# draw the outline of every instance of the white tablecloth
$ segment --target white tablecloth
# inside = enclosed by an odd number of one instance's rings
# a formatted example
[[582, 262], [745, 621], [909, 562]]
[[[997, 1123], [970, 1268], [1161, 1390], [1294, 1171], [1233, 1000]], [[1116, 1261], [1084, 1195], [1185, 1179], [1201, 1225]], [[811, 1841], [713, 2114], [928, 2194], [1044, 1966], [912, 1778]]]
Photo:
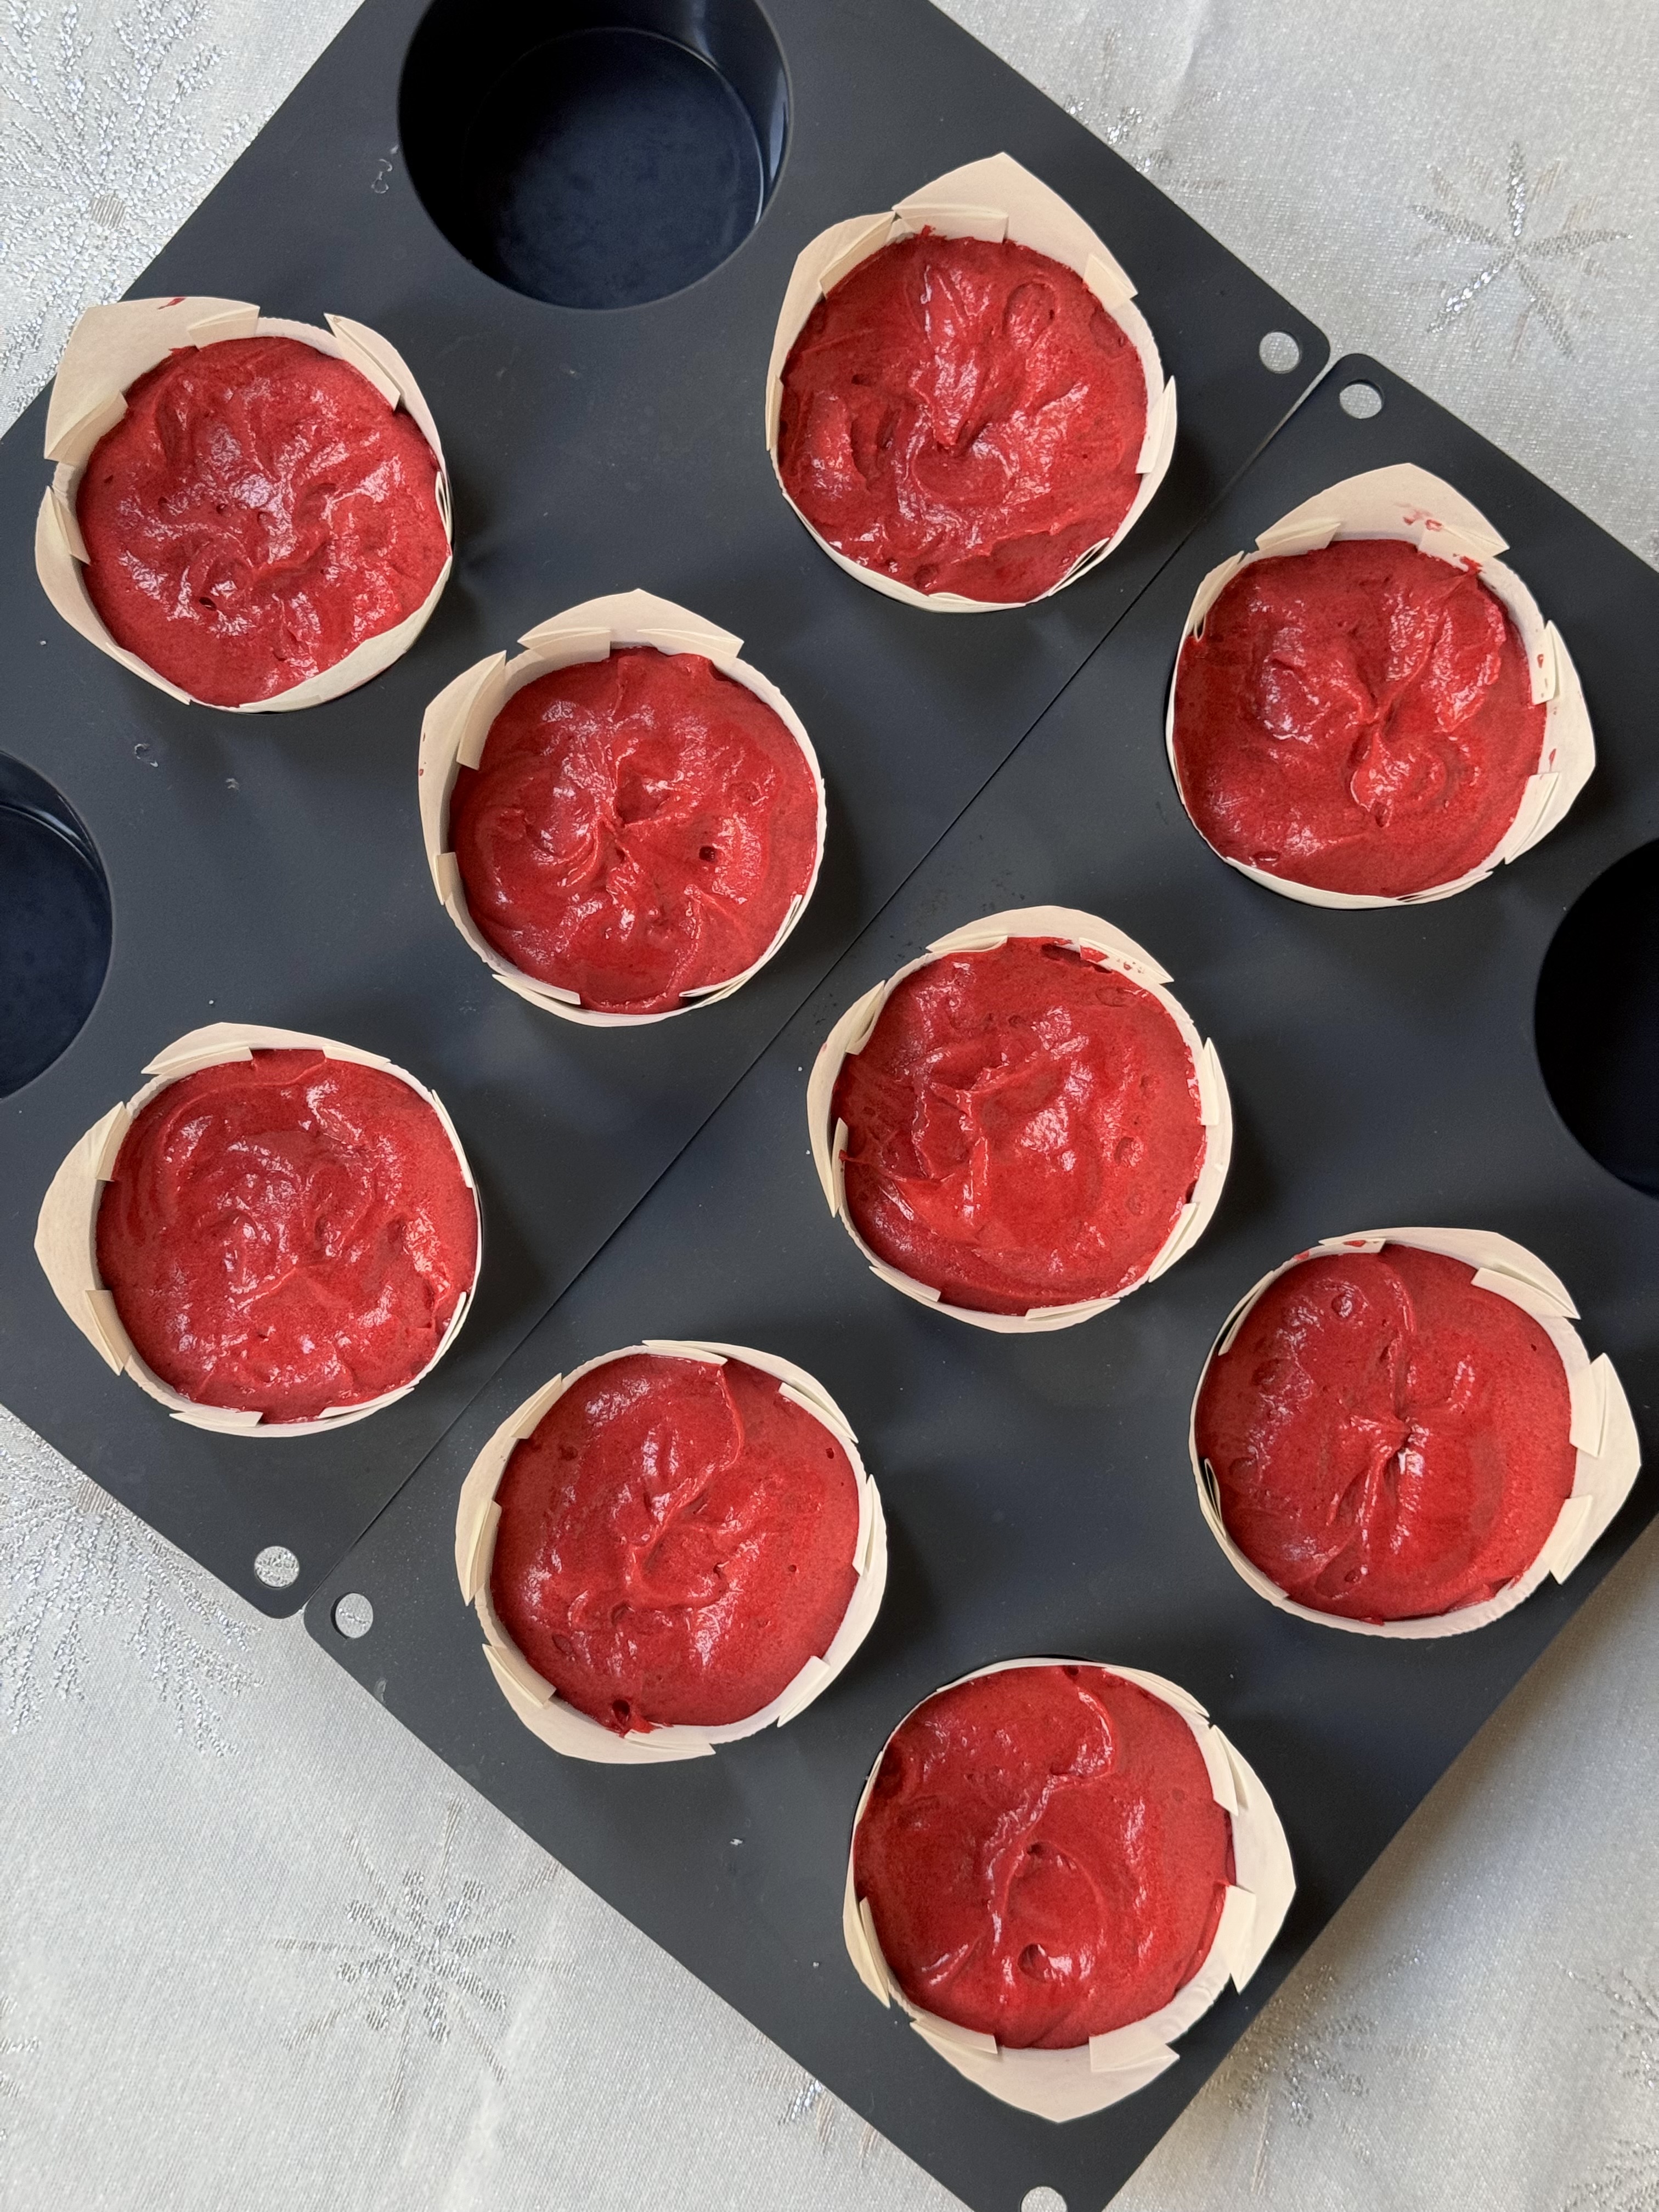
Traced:
[[[0, 1412], [0, 2203], [8, 2208], [699, 2208], [944, 2212], [954, 2201], [479, 1800], [286, 1625], [256, 1618]], [[1324, 325], [1336, 349], [1372, 349], [1491, 435], [1651, 560], [1659, 561], [1659, 12], [1646, 0], [1565, 9], [1548, 0], [1309, 6], [1285, 0], [951, 0], [959, 19], [1067, 106]], [[1117, 2203], [1121, 2212], [1237, 2206], [1651, 2212], [1659, 2207], [1659, 1832], [1651, 1805], [1659, 1729], [1659, 1531], [1650, 1532], [1441, 1786]], [[252, 135], [349, 10], [343, 0], [0, 0], [0, 423], [41, 386], [76, 313], [123, 289]]]

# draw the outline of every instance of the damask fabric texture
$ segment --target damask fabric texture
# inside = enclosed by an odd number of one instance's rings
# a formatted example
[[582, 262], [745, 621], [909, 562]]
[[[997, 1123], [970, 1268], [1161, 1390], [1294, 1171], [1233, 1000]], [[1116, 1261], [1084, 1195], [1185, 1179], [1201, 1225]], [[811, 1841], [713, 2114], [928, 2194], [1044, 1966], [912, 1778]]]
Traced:
[[[374, 2209], [726, 2207], [732, 2212], [949, 2212], [952, 2199], [513, 1828], [331, 1668], [299, 1626], [258, 1618], [0, 1414], [0, 2207]], [[1532, 0], [1304, 8], [1287, 0], [949, 0], [952, 10], [1325, 325], [1336, 348], [1376, 351], [1658, 562], [1659, 412], [1650, 403], [1659, 314], [1659, 15], [1642, 0], [1572, 10]], [[1649, 1532], [1435, 1794], [1115, 2204], [1115, 2212], [1260, 2205], [1291, 2212], [1651, 2212], [1659, 2201], [1659, 1848], [1650, 1782], [1659, 1729], [1659, 1529]], [[129, 285], [350, 11], [334, 0], [0, 0], [0, 420], [44, 383], [79, 307]]]

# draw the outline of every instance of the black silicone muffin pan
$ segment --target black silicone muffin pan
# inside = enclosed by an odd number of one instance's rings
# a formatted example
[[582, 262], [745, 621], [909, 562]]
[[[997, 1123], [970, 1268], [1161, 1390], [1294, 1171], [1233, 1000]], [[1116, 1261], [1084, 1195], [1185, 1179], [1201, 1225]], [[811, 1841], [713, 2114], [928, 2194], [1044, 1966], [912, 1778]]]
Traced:
[[[866, 10], [813, 0], [554, 8], [370, 0], [134, 290], [240, 297], [301, 319], [340, 311], [383, 331], [408, 357], [439, 422], [456, 494], [457, 571], [411, 653], [362, 691], [292, 716], [244, 717], [175, 706], [88, 648], [51, 614], [29, 567], [33, 517], [46, 478], [40, 401], [0, 448], [0, 629], [9, 678], [1, 745], [72, 807], [108, 879], [114, 926], [108, 974], [87, 1025], [49, 1068], [1, 1104], [7, 1170], [0, 1200], [0, 1399], [176, 1543], [267, 1611], [297, 1608], [1021, 738], [1324, 363], [1321, 335], [1126, 164], [921, 0]], [[1182, 432], [1172, 471], [1133, 538], [1097, 573], [1038, 609], [974, 620], [918, 617], [837, 572], [779, 495], [763, 446], [763, 389], [775, 323], [795, 254], [822, 228], [1001, 148], [1074, 201], [1133, 276], [1180, 395]], [[139, 1083], [143, 1062], [182, 1032], [226, 1018], [314, 1031], [380, 1050], [435, 1088], [455, 1118], [483, 1195], [487, 1261], [478, 1300], [452, 1353], [410, 1399], [340, 1435], [236, 1448], [169, 1421], [99, 1363], [52, 1302], [30, 1249], [38, 1202], [69, 1144]], [[422, 708], [455, 673], [563, 606], [640, 585], [726, 626], [801, 714], [824, 765], [830, 808], [828, 859], [813, 903], [780, 957], [727, 1004], [637, 1035], [579, 1032], [519, 1003], [489, 980], [433, 896], [421, 846], [415, 770]], [[629, 297], [678, 283], [668, 296], [601, 309], [532, 297], [477, 224], [540, 234], [574, 219], [556, 154], [572, 86], [615, 189], [587, 211], [589, 274], [690, 194], [717, 218], [726, 169], [676, 168], [662, 117], [712, 93], [699, 76], [717, 76], [756, 133], [754, 205], [675, 270], [643, 271]], [[648, 63], [637, 112], [662, 159], [627, 165], [629, 50]], [[520, 154], [497, 173], [483, 159], [513, 101]], [[1294, 340], [1300, 368], [1276, 375], [1258, 357], [1271, 330]], [[543, 85], [552, 137], [537, 138], [525, 103]]]
[[[1659, 1374], [1659, 1256], [1651, 1199], [1599, 1166], [1556, 1115], [1533, 1042], [1534, 988], [1563, 917], [1620, 856], [1659, 834], [1659, 754], [1651, 743], [1644, 641], [1659, 611], [1659, 577], [1503, 455], [1377, 364], [1340, 362], [1210, 516], [313, 1599], [307, 1619], [319, 1643], [464, 1777], [980, 2212], [1012, 2212], [1033, 2184], [1056, 2185], [1073, 2208], [1100, 2206], [1146, 2154], [1410, 1812], [1654, 1511], [1646, 1476], [1577, 1572], [1475, 1634], [1430, 1644], [1344, 1636], [1273, 1609], [1235, 1575], [1200, 1514], [1186, 1448], [1189, 1403], [1212, 1340], [1237, 1298], [1270, 1268], [1325, 1234], [1397, 1223], [1480, 1224], [1538, 1251], [1572, 1289], [1589, 1351], [1611, 1354], [1644, 1434]], [[839, 1929], [851, 1810], [888, 1730], [931, 1688], [986, 1662], [1036, 1651], [1148, 1668], [1192, 1691], [1260, 1774], [1285, 1826], [1300, 1885], [1283, 1934], [1243, 1995], [1225, 1992], [1154, 2083], [1096, 2117], [1057, 2126], [992, 2102], [951, 2072], [855, 1979]], [[538, 1382], [615, 1344], [691, 1334], [760, 1346], [811, 1367], [846, 1410], [887, 1510], [890, 1575], [882, 1614], [836, 1687], [792, 1726], [691, 1766], [615, 1776], [552, 1756], [515, 1721], [495, 1691], [452, 1563], [455, 1500], [468, 1464], [498, 1421]], [[1515, 866], [1447, 902], [1349, 914], [1298, 906], [1243, 879], [1210, 853], [1180, 808], [1164, 749], [1164, 710], [1182, 621], [1199, 578], [1298, 501], [1350, 474], [1409, 459], [1460, 487], [1492, 520], [1577, 659], [1601, 752], [1596, 777], [1562, 828]], [[929, 1312], [880, 1283], [827, 1211], [808, 1151], [805, 1088], [816, 1049], [845, 1007], [946, 930], [983, 912], [1050, 902], [1104, 915], [1151, 951], [1222, 1059], [1236, 1115], [1233, 1166], [1209, 1231], [1168, 1273], [1100, 1318], [1059, 1334], [991, 1337]], [[374, 1624], [354, 1639], [334, 1620], [343, 1597], [368, 1598]], [[1340, 402], [1356, 383], [1382, 395], [1381, 412], [1356, 421]]]
[[[535, 10], [495, 0], [371, 0], [135, 290], [255, 298], [271, 313], [356, 316], [404, 350], [436, 413], [456, 488], [457, 574], [416, 647], [369, 688], [302, 715], [250, 720], [172, 706], [57, 625], [28, 573], [44, 402], [0, 452], [8, 713], [0, 748], [0, 824], [50, 853], [64, 981], [5, 985], [0, 1398], [171, 1539], [272, 1613], [301, 1604], [322, 1645], [471, 1782], [971, 2204], [1007, 2212], [1039, 2181], [1097, 2205], [1142, 2157], [1428, 1787], [1638, 1530], [1645, 1485], [1579, 1573], [1478, 1636], [1434, 1646], [1330, 1637], [1254, 1599], [1208, 1537], [1185, 1461], [1187, 1405], [1213, 1332], [1239, 1291], [1314, 1236], [1376, 1220], [1474, 1221], [1519, 1237], [1565, 1275], [1644, 1420], [1655, 1364], [1654, 1146], [1617, 1107], [1652, 1000], [1607, 990], [1602, 909], [1651, 915], [1659, 803], [1641, 649], [1659, 580], [1539, 483], [1379, 367], [1345, 363], [1272, 435], [1326, 357], [1320, 334], [1125, 164], [921, 0], [609, 0]], [[1286, 1823], [1302, 1884], [1291, 1923], [1244, 1997], [1224, 1997], [1152, 2087], [1094, 2119], [1054, 2129], [975, 2094], [857, 1984], [837, 1929], [848, 1820], [868, 1763], [897, 1717], [938, 1682], [997, 1657], [1048, 1650], [1152, 1668], [1194, 1691], [1261, 1773]], [[892, 1571], [884, 1613], [848, 1674], [790, 1729], [676, 1770], [588, 1771], [548, 1753], [499, 1699], [453, 1578], [453, 1516], [461, 1475], [501, 1414], [555, 1370], [646, 1334], [754, 1341], [820, 1373], [852, 1416], [890, 1513]], [[1363, 468], [1409, 459], [1448, 478], [1487, 512], [1576, 656], [1602, 751], [1599, 774], [1563, 829], [1515, 869], [1447, 905], [1354, 915], [1294, 908], [1225, 870], [1184, 819], [1163, 752], [1164, 700], [1194, 582], [1300, 498]], [[382, 1050], [441, 1093], [478, 1174], [488, 1227], [482, 1294], [453, 1353], [410, 1400], [338, 1436], [250, 1447], [180, 1427], [100, 1366], [52, 1301], [29, 1248], [40, 1195], [66, 1148], [179, 1032], [230, 1017], [319, 1031]], [[770, 337], [794, 253], [823, 227], [1005, 149], [1076, 204], [1133, 275], [1181, 403], [1172, 471], [1132, 539], [1095, 574], [1037, 608], [969, 621], [917, 614], [840, 574], [789, 514], [766, 462], [760, 405]], [[1098, 911], [1160, 958], [1227, 1069], [1237, 1136], [1222, 1209], [1195, 1253], [1124, 1307], [1062, 1335], [989, 1339], [911, 1306], [874, 1280], [823, 1208], [806, 1146], [805, 1071], [838, 1012], [941, 931], [983, 912], [1040, 902]], [[413, 775], [422, 707], [453, 674], [562, 605], [639, 584], [724, 623], [804, 716], [830, 789], [830, 851], [814, 904], [780, 957], [728, 1004], [634, 1035], [559, 1025], [493, 986], [431, 895]], [[1533, 992], [1562, 915], [1621, 858], [1550, 955], [1541, 1035], [1564, 1114], [1629, 1180], [1609, 1176], [1555, 1116], [1533, 1044]], [[66, 1048], [39, 1008], [91, 1012]], [[5, 877], [6, 925], [47, 909]], [[1340, 398], [1360, 383], [1383, 403], [1363, 421]]]

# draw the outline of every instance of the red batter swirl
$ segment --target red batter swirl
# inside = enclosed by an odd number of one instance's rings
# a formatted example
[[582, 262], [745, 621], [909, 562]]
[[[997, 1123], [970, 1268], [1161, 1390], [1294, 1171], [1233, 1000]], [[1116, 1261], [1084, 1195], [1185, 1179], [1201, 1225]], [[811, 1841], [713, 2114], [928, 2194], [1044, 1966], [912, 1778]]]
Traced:
[[1237, 1546], [1291, 1598], [1316, 1611], [1374, 1622], [1436, 1616], [1490, 1599], [1531, 1565], [1550, 1534], [1576, 1475], [1568, 1383], [1561, 1358], [1540, 1325], [1509, 1299], [1474, 1285], [1472, 1267], [1448, 1256], [1392, 1243], [1377, 1255], [1319, 1255], [1280, 1275], [1250, 1310], [1229, 1352], [1211, 1362], [1198, 1401], [1195, 1442], [1218, 1480], [1223, 1522]]
[[436, 457], [410, 416], [393, 410], [356, 369], [292, 337], [264, 336], [176, 350], [127, 389], [127, 414], [94, 447], [78, 491], [77, 515], [90, 561], [83, 574], [94, 605], [115, 641], [194, 697], [222, 707], [268, 699], [334, 665], [365, 640], [394, 627], [423, 604], [449, 554], [435, 496]]
[[1528, 780], [1540, 769], [1546, 707], [1532, 702], [1528, 654], [1504, 606], [1474, 573], [1390, 539], [1353, 539], [1306, 554], [1255, 561], [1231, 579], [1180, 654], [1173, 744], [1182, 799], [1199, 830], [1222, 855], [1311, 888], [1394, 897], [1447, 884], [1487, 863], [1516, 818]]
[[1187, 1721], [1161, 1698], [1097, 1666], [1057, 1665], [1004, 1669], [936, 1693], [904, 1722], [888, 1745], [854, 1841], [854, 1891], [868, 1901], [883, 1955], [907, 1996], [921, 2008], [1013, 2048], [1066, 2049], [1157, 2013], [1199, 1972], [1212, 1943], [1234, 1871], [1231, 1819], [1214, 1801], [1203, 1758]]
[[489, 1585], [499, 1620], [532, 1665], [572, 1705], [618, 1734], [674, 1724], [714, 1726], [744, 1720], [764, 1708], [833, 1640], [854, 1595], [860, 1501], [850, 1460], [832, 1432], [781, 1390], [777, 1378], [733, 1359], [720, 1366], [675, 1356], [634, 1353], [602, 1364], [568, 1389], [511, 1458], [496, 1495], [501, 1510]]
[[1176, 1023], [1149, 991], [1054, 941], [1013, 938], [997, 950], [951, 953], [915, 971], [892, 991], [864, 1048], [842, 1062], [831, 1111], [848, 1126], [843, 1185], [851, 1220], [876, 1257], [940, 1293], [948, 1304], [1008, 1314], [1117, 1294], [1141, 1279], [1167, 1239], [1196, 1183], [1206, 1146], [1194, 1059]]
[[161, 1379], [196, 1404], [258, 1411], [276, 1424], [313, 1419], [327, 1409], [361, 1403], [410, 1382], [430, 1363], [477, 1267], [477, 1206], [442, 1121], [419, 1094], [391, 1073], [304, 1049], [281, 1049], [200, 1070], [167, 1085], [137, 1116], [122, 1143], [97, 1215], [97, 1267], [137, 1352]]
[[460, 769], [450, 803], [450, 836], [471, 915], [487, 940], [521, 972], [579, 994], [584, 1006], [639, 1015], [678, 1009], [685, 992], [731, 981], [763, 955], [812, 878], [819, 840], [817, 790], [802, 749], [782, 720], [755, 694], [698, 655], [639, 647], [546, 674], [514, 694], [494, 720], [477, 770]]
[[990, 602], [1027, 602], [1060, 582], [1083, 554], [1112, 537], [1134, 501], [1149, 404], [1144, 368], [1127, 334], [1072, 269], [1027, 246], [923, 234], [879, 250], [837, 283], [810, 315], [784, 367], [778, 449], [780, 472], [790, 497], [822, 537], [854, 562], [927, 593], [947, 592]]

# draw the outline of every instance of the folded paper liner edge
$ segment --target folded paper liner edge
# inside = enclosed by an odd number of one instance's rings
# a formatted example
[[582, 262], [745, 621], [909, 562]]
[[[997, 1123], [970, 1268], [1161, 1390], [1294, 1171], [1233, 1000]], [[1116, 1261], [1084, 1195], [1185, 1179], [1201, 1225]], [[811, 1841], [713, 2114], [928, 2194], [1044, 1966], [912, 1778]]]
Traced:
[[[544, 1383], [504, 1419], [475, 1459], [462, 1484], [457, 1507], [455, 1562], [461, 1595], [477, 1612], [493, 1677], [518, 1718], [552, 1749], [562, 1755], [603, 1765], [657, 1764], [710, 1755], [720, 1746], [791, 1721], [828, 1687], [853, 1657], [873, 1624], [884, 1591], [888, 1561], [886, 1527], [878, 1492], [864, 1464], [851, 1424], [822, 1382], [791, 1362], [751, 1347], [690, 1340], [647, 1340], [595, 1358]], [[857, 1580], [846, 1612], [823, 1656], [811, 1656], [784, 1689], [756, 1713], [740, 1721], [702, 1728], [678, 1723], [619, 1736], [557, 1696], [517, 1647], [495, 1614], [489, 1589], [500, 1513], [495, 1494], [515, 1446], [532, 1434], [551, 1407], [574, 1382], [600, 1366], [639, 1352], [722, 1364], [731, 1358], [775, 1376], [781, 1392], [830, 1431], [846, 1451], [857, 1485], [860, 1509], [853, 1563]]]
[[[1201, 1038], [1184, 1006], [1165, 988], [1172, 980], [1155, 959], [1125, 933], [1097, 915], [1054, 905], [1003, 911], [964, 926], [933, 941], [924, 952], [865, 994], [837, 1020], [815, 1058], [806, 1086], [809, 1137], [815, 1170], [831, 1214], [840, 1221], [872, 1273], [898, 1291], [957, 1321], [1000, 1334], [1052, 1333], [1095, 1317], [1163, 1273], [1198, 1242], [1213, 1217], [1231, 1163], [1234, 1125], [1230, 1094], [1213, 1042]], [[1193, 1060], [1206, 1140], [1204, 1158], [1193, 1193], [1144, 1275], [1110, 1296], [1065, 1305], [1031, 1308], [1024, 1316], [988, 1313], [947, 1304], [939, 1291], [880, 1261], [864, 1243], [846, 1206], [841, 1157], [846, 1136], [843, 1124], [830, 1121], [834, 1089], [844, 1059], [863, 1049], [891, 992], [911, 974], [951, 952], [994, 949], [1011, 937], [1042, 937], [1093, 951], [1153, 996], [1175, 1024]]]
[[[870, 1770], [854, 1810], [848, 1851], [842, 1906], [842, 1937], [858, 1977], [884, 2005], [896, 2002], [933, 2050], [967, 2079], [1000, 2100], [1056, 2123], [1087, 2116], [1123, 2100], [1176, 2063], [1178, 2054], [1168, 2046], [1212, 2007], [1230, 1979], [1242, 1990], [1277, 1937], [1296, 1887], [1287, 1840], [1268, 1794], [1252, 1769], [1191, 1694], [1165, 1679], [1143, 1670], [1074, 1656], [1072, 1659], [1029, 1656], [976, 1668], [929, 1693], [890, 1733]], [[1192, 1730], [1211, 1780], [1212, 1796], [1230, 1816], [1236, 1871], [1215, 1936], [1199, 1971], [1159, 2012], [1067, 2050], [1006, 2049], [989, 2035], [965, 2029], [927, 2013], [904, 1995], [881, 1952], [868, 1901], [857, 1896], [854, 1874], [857, 1831], [892, 1737], [923, 1704], [960, 1684], [1004, 1671], [1068, 1664], [1092, 1665], [1143, 1688], [1178, 1711]]]
[[[1351, 1232], [1322, 1239], [1264, 1275], [1234, 1306], [1203, 1364], [1189, 1412], [1188, 1451], [1204, 1520], [1229, 1562], [1249, 1586], [1279, 1610], [1322, 1627], [1393, 1640], [1427, 1640], [1471, 1632], [1512, 1612], [1548, 1577], [1565, 1583], [1604, 1532], [1628, 1496], [1640, 1467], [1640, 1443], [1623, 1385], [1606, 1353], [1592, 1361], [1572, 1322], [1577, 1312], [1565, 1285], [1535, 1254], [1497, 1232], [1454, 1228], [1409, 1227]], [[1474, 1268], [1474, 1285], [1509, 1298], [1544, 1328], [1562, 1361], [1570, 1389], [1570, 1438], [1577, 1453], [1574, 1483], [1549, 1535], [1528, 1570], [1490, 1599], [1442, 1614], [1375, 1623], [1322, 1612], [1292, 1599], [1238, 1547], [1225, 1528], [1210, 1473], [1197, 1449], [1195, 1418], [1212, 1361], [1230, 1349], [1250, 1310], [1273, 1281], [1314, 1257], [1378, 1251], [1389, 1243], [1443, 1254]]]
[[82, 638], [134, 674], [184, 704], [203, 704], [114, 640], [94, 608], [81, 571], [88, 556], [76, 515], [76, 497], [85, 465], [97, 441], [124, 416], [125, 389], [174, 349], [261, 335], [290, 337], [357, 369], [391, 406], [404, 405], [436, 458], [434, 496], [450, 551], [422, 604], [394, 626], [363, 641], [332, 666], [271, 697], [216, 709], [238, 714], [294, 711], [343, 696], [382, 672], [406, 652], [428, 621], [453, 571], [452, 494], [439, 434], [429, 407], [402, 356], [380, 334], [349, 319], [330, 314], [327, 328], [263, 316], [252, 303], [198, 296], [121, 301], [86, 309], [70, 332], [52, 387], [46, 433], [46, 457], [58, 465], [38, 511], [34, 544], [37, 575], [54, 609]]
[[[41, 1204], [34, 1241], [35, 1255], [61, 1307], [112, 1370], [127, 1376], [182, 1423], [203, 1430], [271, 1440], [332, 1432], [404, 1398], [431, 1372], [452, 1346], [471, 1306], [483, 1264], [483, 1221], [477, 1185], [453, 1120], [438, 1096], [404, 1068], [382, 1055], [312, 1033], [220, 1021], [185, 1034], [154, 1057], [143, 1071], [152, 1079], [131, 1100], [113, 1107], [73, 1146], [54, 1175]], [[380, 1069], [407, 1085], [434, 1110], [453, 1148], [475, 1208], [477, 1251], [472, 1279], [459, 1298], [441, 1342], [424, 1367], [406, 1382], [361, 1404], [328, 1409], [312, 1421], [266, 1422], [257, 1411], [207, 1406], [185, 1398], [157, 1377], [137, 1352], [97, 1270], [96, 1225], [103, 1185], [110, 1179], [126, 1130], [152, 1099], [175, 1081], [202, 1068], [252, 1058], [254, 1049], [316, 1049], [328, 1058]]]

